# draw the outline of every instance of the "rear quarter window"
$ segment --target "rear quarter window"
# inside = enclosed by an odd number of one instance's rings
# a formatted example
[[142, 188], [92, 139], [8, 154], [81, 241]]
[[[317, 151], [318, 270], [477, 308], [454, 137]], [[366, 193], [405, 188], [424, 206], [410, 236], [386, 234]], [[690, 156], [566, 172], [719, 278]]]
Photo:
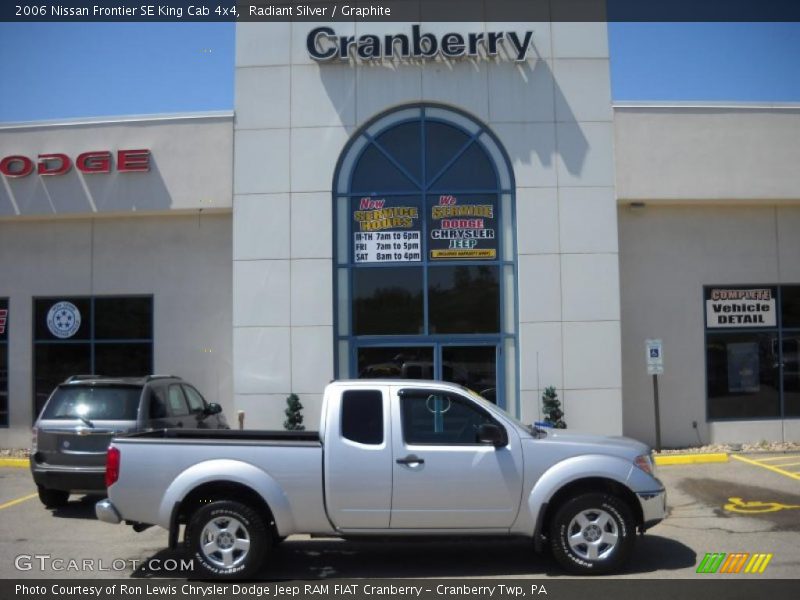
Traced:
[[41, 419], [78, 419], [82, 417], [91, 420], [136, 420], [138, 411], [141, 392], [141, 388], [132, 386], [72, 386], [58, 388], [47, 405]]
[[341, 428], [343, 438], [362, 444], [377, 445], [382, 444], [384, 439], [383, 406], [383, 397], [380, 390], [352, 390], [345, 391], [342, 397]]

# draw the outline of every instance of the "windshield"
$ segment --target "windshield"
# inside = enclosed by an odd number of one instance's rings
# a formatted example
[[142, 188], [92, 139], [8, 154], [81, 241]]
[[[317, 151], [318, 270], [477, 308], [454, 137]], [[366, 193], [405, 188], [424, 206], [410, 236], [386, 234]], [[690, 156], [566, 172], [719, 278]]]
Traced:
[[490, 408], [490, 410], [495, 410], [500, 412], [508, 419], [526, 431], [534, 433], [533, 428], [529, 425], [524, 424], [518, 419], [496, 404], [490, 402], [485, 398], [473, 390], [464, 386], [459, 386], [465, 391], [475, 400], [484, 406]]
[[46, 407], [42, 416], [43, 419], [80, 419], [85, 421], [100, 420], [136, 420], [141, 392], [141, 387], [131, 386], [68, 386], [58, 388]]

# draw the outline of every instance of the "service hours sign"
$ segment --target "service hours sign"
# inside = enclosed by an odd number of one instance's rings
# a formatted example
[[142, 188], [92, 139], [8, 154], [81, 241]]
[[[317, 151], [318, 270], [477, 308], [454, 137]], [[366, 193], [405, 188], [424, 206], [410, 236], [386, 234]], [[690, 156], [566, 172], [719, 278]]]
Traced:
[[353, 216], [354, 238], [354, 263], [410, 262], [421, 262], [422, 252], [419, 202], [416, 198], [384, 198], [378, 199], [366, 197], [357, 200]]

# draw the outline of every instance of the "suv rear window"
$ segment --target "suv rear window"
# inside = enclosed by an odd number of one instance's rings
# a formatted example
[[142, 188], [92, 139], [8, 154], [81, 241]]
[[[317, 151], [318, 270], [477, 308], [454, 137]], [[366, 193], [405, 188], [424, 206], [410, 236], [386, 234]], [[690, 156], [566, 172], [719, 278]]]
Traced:
[[45, 409], [41, 419], [78, 419], [82, 417], [91, 420], [136, 420], [141, 392], [141, 387], [133, 386], [70, 386], [58, 388]]

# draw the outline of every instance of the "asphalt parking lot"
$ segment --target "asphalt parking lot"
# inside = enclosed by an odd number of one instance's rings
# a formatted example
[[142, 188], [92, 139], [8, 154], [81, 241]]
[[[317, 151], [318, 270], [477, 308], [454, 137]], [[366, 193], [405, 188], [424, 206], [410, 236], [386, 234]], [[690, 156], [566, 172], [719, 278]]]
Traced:
[[[800, 453], [777, 455], [752, 455], [722, 463], [659, 467], [659, 475], [667, 486], [670, 517], [639, 539], [636, 554], [621, 578], [721, 578], [726, 577], [797, 578], [800, 568]], [[67, 507], [50, 512], [39, 503], [29, 472], [24, 468], [0, 468], [0, 578], [137, 578], [190, 575], [190, 571], [171, 571], [182, 556], [166, 550], [166, 532], [155, 527], [138, 534], [128, 527], [108, 525], [95, 520], [93, 507], [95, 498], [75, 496]], [[466, 577], [505, 578], [562, 577], [556, 563], [546, 555], [536, 555], [526, 540], [502, 541], [372, 542], [356, 543], [291, 536], [275, 549], [273, 558], [258, 576], [266, 579]], [[706, 553], [772, 554], [762, 574], [696, 573]]]

